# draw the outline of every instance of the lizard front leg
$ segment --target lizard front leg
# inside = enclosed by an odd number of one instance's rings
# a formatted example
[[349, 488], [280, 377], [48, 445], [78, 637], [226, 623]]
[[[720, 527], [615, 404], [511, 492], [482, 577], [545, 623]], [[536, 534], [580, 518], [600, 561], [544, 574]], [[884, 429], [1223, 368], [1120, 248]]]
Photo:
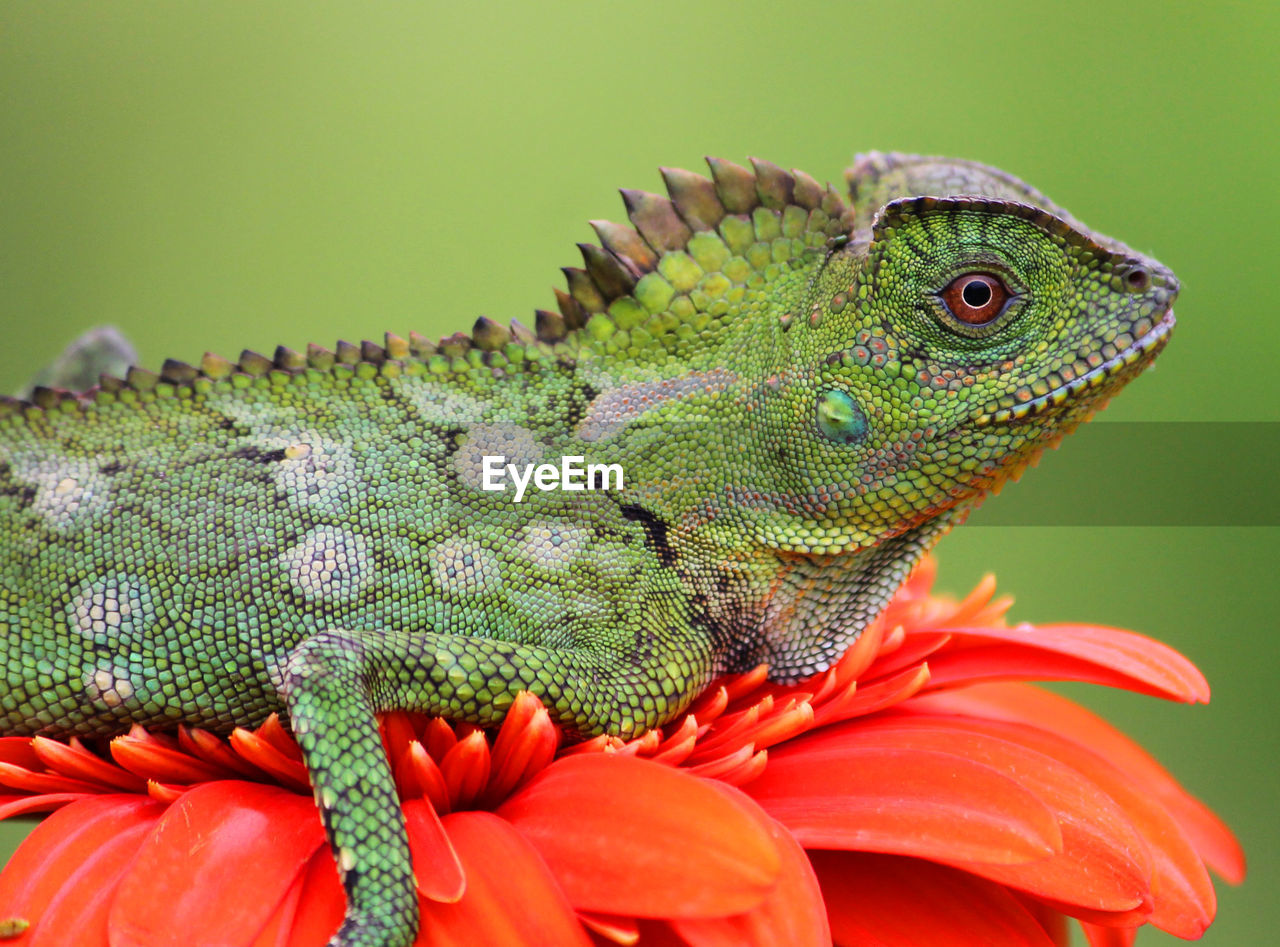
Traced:
[[413, 942], [419, 923], [418, 903], [403, 816], [374, 715], [392, 709], [414, 710], [484, 724], [498, 722], [521, 689], [535, 693], [559, 721], [582, 735], [607, 732], [628, 736], [658, 724], [676, 713], [712, 674], [711, 643], [687, 625], [676, 640], [670, 627], [636, 634], [629, 647], [552, 649], [450, 634], [330, 630], [313, 635], [293, 650], [287, 663], [283, 690], [294, 732], [302, 751], [326, 833], [339, 867], [348, 902], [346, 916], [330, 947], [402, 947]]

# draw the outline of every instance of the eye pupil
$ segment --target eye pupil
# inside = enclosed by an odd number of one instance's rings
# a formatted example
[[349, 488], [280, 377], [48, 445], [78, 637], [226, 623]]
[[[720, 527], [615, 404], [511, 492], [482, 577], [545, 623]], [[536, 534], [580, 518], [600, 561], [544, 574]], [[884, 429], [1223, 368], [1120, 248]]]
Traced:
[[980, 279], [972, 279], [964, 284], [961, 294], [963, 302], [971, 308], [980, 309], [988, 304], [992, 297], [992, 291], [986, 282]]
[[990, 273], [968, 273], [954, 279], [938, 296], [945, 307], [948, 315], [961, 325], [956, 327], [963, 331], [967, 327], [982, 327], [993, 323], [1005, 310], [1006, 304], [1013, 295], [998, 276]]

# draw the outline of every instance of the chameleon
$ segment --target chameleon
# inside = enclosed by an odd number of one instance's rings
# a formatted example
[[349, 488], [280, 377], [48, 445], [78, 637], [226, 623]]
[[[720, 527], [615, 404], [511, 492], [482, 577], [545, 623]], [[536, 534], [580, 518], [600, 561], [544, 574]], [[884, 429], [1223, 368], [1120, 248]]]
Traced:
[[[622, 190], [629, 224], [598, 221], [553, 310], [537, 310], [533, 327], [480, 317], [469, 334], [287, 349], [103, 375], [90, 390], [46, 385], [0, 403], [0, 631], [5, 655], [0, 734], [101, 736], [186, 723], [222, 733], [280, 712], [297, 738], [348, 903], [332, 945], [403, 947], [420, 924], [411, 858], [376, 714], [402, 708], [490, 726], [523, 690], [535, 693], [568, 734], [633, 736], [673, 718], [716, 676], [767, 664], [772, 680], [795, 681], [824, 670], [852, 644], [935, 540], [1150, 365], [1170, 337], [1178, 281], [1164, 265], [1088, 228], [1019, 178], [968, 160], [870, 152], [846, 171], [847, 196], [802, 172], [708, 158], [710, 176], [663, 168], [667, 195]], [[593, 476], [517, 493], [494, 472], [554, 468], [568, 457]], [[79, 350], [68, 374], [83, 379], [89, 357]]]

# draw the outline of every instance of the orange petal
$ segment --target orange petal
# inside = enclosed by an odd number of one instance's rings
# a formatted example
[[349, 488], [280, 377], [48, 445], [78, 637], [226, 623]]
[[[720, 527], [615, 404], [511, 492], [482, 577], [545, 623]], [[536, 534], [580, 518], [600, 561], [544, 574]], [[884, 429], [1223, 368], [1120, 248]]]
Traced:
[[773, 714], [759, 725], [751, 735], [751, 745], [758, 749], [764, 749], [795, 738], [815, 725], [815, 714], [813, 705], [805, 700], [794, 706]]
[[620, 737], [602, 734], [584, 741], [563, 746], [558, 752], [557, 756], [562, 758], [570, 755], [619, 752], [626, 744]]
[[178, 786], [160, 783], [154, 780], [147, 780], [147, 795], [154, 800], [168, 805], [176, 801], [191, 788], [184, 785]]
[[224, 771], [223, 778], [245, 778], [259, 781], [263, 772], [236, 754], [225, 740], [203, 729], [181, 725], [178, 729], [178, 741], [180, 748], [195, 757]]
[[758, 777], [766, 768], [769, 752], [765, 750], [756, 751], [753, 746], [748, 745], [728, 756], [705, 763], [687, 767], [687, 771], [692, 774], [734, 786], [743, 786]]
[[346, 901], [338, 876], [336, 862], [327, 846], [323, 846], [314, 853], [296, 882], [301, 885], [301, 892], [294, 911], [289, 947], [324, 947], [337, 929], [343, 917]]
[[882, 637], [877, 658], [886, 658], [903, 646], [906, 639], [906, 633], [903, 625], [899, 624], [889, 628]]
[[145, 779], [186, 785], [219, 779], [225, 775], [221, 770], [178, 750], [175, 742], [150, 733], [136, 724], [127, 734], [114, 738], [109, 745], [112, 758], [125, 769]]
[[1092, 923], [1096, 925], [1112, 927], [1135, 927], [1149, 923], [1151, 907], [1150, 902], [1131, 910], [1111, 911], [1097, 910], [1083, 907], [1078, 904], [1066, 903], [1052, 899], [1035, 896], [1048, 908], [1057, 913], [1071, 917], [1083, 923]]
[[1081, 926], [1085, 934], [1090, 947], [1132, 947], [1136, 939], [1138, 927], [1122, 928], [1108, 927], [1082, 922]]
[[0, 737], [0, 761], [35, 771], [40, 771], [44, 765], [36, 754], [32, 745], [33, 737]]
[[726, 751], [724, 755], [715, 757], [704, 762], [684, 765], [687, 771], [693, 774], [707, 778], [720, 779], [723, 774], [730, 772], [745, 764], [755, 755], [756, 751], [753, 744], [749, 743], [733, 751]]
[[418, 731], [415, 726], [415, 717], [409, 713], [402, 711], [390, 711], [379, 715], [378, 720], [384, 747], [389, 757], [392, 756], [411, 741], [418, 738]]
[[678, 766], [688, 758], [694, 747], [698, 737], [698, 722], [694, 716], [686, 715], [683, 719], [660, 744], [649, 758], [655, 761], [674, 766]]
[[901, 646], [887, 655], [876, 660], [860, 679], [864, 682], [885, 677], [911, 667], [917, 666], [948, 644], [952, 636], [946, 633], [923, 631], [915, 631], [906, 636]]
[[938, 700], [945, 709], [988, 717], [1023, 722], [1081, 744], [1117, 768], [1134, 783], [1141, 786], [1171, 814], [1209, 867], [1233, 884], [1243, 882], [1246, 862], [1238, 840], [1212, 811], [1189, 793], [1144, 749], [1100, 717], [1068, 699], [1027, 684], [993, 684], [967, 687], [946, 693], [917, 698], [913, 706], [932, 707]]
[[273, 745], [282, 755], [299, 763], [302, 763], [302, 754], [300, 749], [290, 733], [286, 731], [280, 722], [278, 713], [272, 713], [253, 731], [257, 736]]
[[[302, 897], [306, 872], [305, 868], [294, 880], [286, 893], [248, 947], [300, 947], [293, 939], [293, 928], [298, 906]], [[319, 947], [321, 941], [317, 940], [315, 947]]]
[[422, 741], [430, 755], [437, 761], [442, 759], [445, 755], [458, 741], [458, 736], [448, 722], [438, 717], [433, 717], [428, 720]]
[[[789, 947], [826, 947], [831, 944], [831, 932], [828, 925], [822, 892], [804, 849], [777, 820], [769, 820], [770, 833], [778, 847], [782, 862], [779, 883], [757, 908], [743, 914], [723, 918], [676, 920], [670, 924], [692, 947], [768, 947], [785, 944]], [[741, 792], [724, 786], [721, 790], [732, 798], [742, 798]]]
[[491, 775], [483, 796], [485, 803], [496, 805], [552, 761], [559, 743], [560, 731], [552, 722], [548, 713], [538, 698], [529, 692], [521, 691], [516, 697], [495, 738], [492, 753]]
[[64, 793], [99, 793], [106, 790], [100, 783], [86, 781], [43, 771], [33, 771], [21, 766], [0, 762], [0, 784], [26, 793], [41, 794]]
[[25, 938], [19, 941], [25, 947], [55, 947], [67, 944], [107, 947], [107, 909], [121, 879], [137, 852], [141, 840], [152, 831], [164, 808], [142, 796], [102, 795], [86, 798], [55, 813], [38, 825], [19, 847], [0, 876], [0, 917], [23, 917], [33, 922]]
[[247, 782], [224, 780], [195, 787], [170, 807], [139, 851], [133, 866], [121, 884], [110, 913], [110, 926], [119, 940], [150, 945], [189, 945], [194, 931], [206, 943], [247, 943], [265, 926], [324, 839], [319, 817], [310, 799], [272, 787]]
[[930, 679], [929, 665], [913, 664], [896, 673], [847, 690], [819, 708], [815, 715], [815, 726], [825, 726], [844, 720], [872, 713], [901, 702], [918, 693]]
[[43, 764], [50, 769], [72, 778], [100, 784], [106, 787], [128, 792], [138, 792], [145, 789], [145, 781], [135, 775], [109, 763], [90, 751], [75, 737], [71, 737], [68, 744], [44, 737], [37, 736], [30, 741], [33, 750]]
[[272, 741], [262, 734], [265, 726], [257, 732], [238, 727], [231, 734], [229, 740], [231, 746], [240, 757], [276, 779], [281, 785], [298, 793], [310, 794], [311, 790], [308, 774], [304, 765], [281, 749], [279, 736]]
[[478, 944], [495, 947], [540, 944], [586, 947], [591, 943], [563, 892], [537, 852], [516, 830], [492, 813], [469, 811], [446, 815], [442, 821], [460, 858], [467, 879], [466, 890], [459, 902], [452, 904], [421, 900], [423, 934], [418, 941], [437, 947], [471, 947]]
[[994, 573], [985, 573], [974, 588], [954, 609], [949, 618], [948, 625], [960, 625], [969, 623], [988, 608], [990, 602], [996, 590], [996, 579]]
[[1050, 808], [1062, 831], [1062, 850], [1056, 856], [1025, 865], [973, 864], [955, 856], [930, 855], [934, 860], [951, 862], [982, 876], [1044, 897], [1089, 909], [1110, 912], [1150, 909], [1150, 855], [1145, 843], [1116, 801], [1076, 769], [1015, 739], [1015, 734], [994, 735], [966, 718], [939, 715], [905, 714], [866, 718], [848, 727], [859, 745], [883, 745], [957, 754], [966, 760], [984, 763], [1012, 776]]
[[1045, 931], [1056, 947], [1072, 947], [1072, 924], [1067, 916], [1049, 906], [1044, 902], [1029, 895], [1010, 889], [1011, 893]]
[[411, 740], [395, 759], [393, 767], [398, 787], [406, 798], [424, 797], [429, 800], [437, 813], [443, 814], [450, 810], [449, 790], [437, 764], [423, 744], [417, 740]]
[[779, 855], [763, 814], [740, 801], [729, 800], [712, 785], [678, 769], [620, 754], [573, 755], [556, 761], [496, 810], [531, 842], [554, 872], [575, 908], [631, 916], [681, 918], [722, 916], [750, 910], [759, 904], [776, 883], [780, 869]]
[[724, 686], [719, 684], [708, 687], [694, 703], [685, 711], [705, 724], [715, 721], [727, 708], [729, 701], [728, 692]]
[[439, 817], [428, 800], [415, 799], [404, 803], [403, 809], [418, 891], [421, 896], [433, 901], [453, 903], [462, 897], [466, 887], [466, 877], [456, 852]]
[[24, 795], [14, 796], [0, 796], [0, 820], [25, 814], [51, 811], [67, 804], [91, 797], [97, 794], [75, 793], [53, 793], [33, 796]]
[[765, 683], [768, 676], [768, 664], [759, 664], [748, 672], [722, 679], [719, 683], [725, 687], [730, 704], [742, 697], [749, 694]]
[[965, 728], [1012, 740], [1059, 760], [1082, 773], [1118, 803], [1130, 821], [1143, 837], [1151, 854], [1151, 888], [1158, 895], [1149, 919], [1151, 923], [1183, 939], [1194, 939], [1201, 936], [1214, 917], [1216, 905], [1215, 893], [1202, 861], [1173, 817], [1149, 792], [1149, 788], [1126, 777], [1107, 761], [1078, 742], [1044, 730], [1034, 724], [965, 717]]
[[822, 684], [822, 690], [814, 694], [815, 703], [826, 697], [829, 692], [841, 689], [860, 678], [874, 662], [881, 649], [885, 634], [885, 624], [881, 621], [874, 621], [864, 629], [854, 643], [827, 673]]
[[625, 755], [640, 756], [647, 757], [657, 750], [661, 743], [664, 735], [661, 728], [656, 728], [646, 732], [639, 737], [626, 742], [618, 748], [618, 752]]
[[1050, 679], [1086, 681], [1185, 702], [1208, 702], [1209, 688], [1203, 676], [1189, 660], [1162, 643], [1130, 631], [1100, 626], [1059, 624], [1010, 628], [987, 627], [949, 629], [954, 637], [953, 646], [929, 659], [934, 687], [986, 681], [1016, 679]]
[[491, 757], [488, 743], [482, 730], [475, 730], [460, 740], [444, 754], [439, 767], [448, 791], [450, 807], [456, 809], [468, 807], [474, 802], [488, 782], [491, 766]]
[[924, 556], [915, 566], [894, 599], [927, 597], [936, 577], [937, 567], [936, 557], [931, 553]]
[[[721, 717], [704, 737], [698, 741], [686, 762], [694, 764], [732, 752], [749, 743], [762, 714], [772, 711], [773, 697], [766, 697], [743, 710]], [[632, 746], [639, 741], [632, 741]]]
[[640, 920], [637, 925], [639, 937], [639, 943], [644, 947], [688, 947], [687, 942], [673, 930], [671, 925], [665, 922], [649, 920]]
[[849, 945], [880, 944], [903, 947], [1054, 947], [1054, 942], [1028, 911], [1005, 888], [958, 870], [916, 859], [854, 852], [810, 851], [809, 856], [821, 884], [836, 943]]
[[637, 921], [633, 918], [625, 918], [615, 915], [607, 915], [594, 912], [578, 911], [577, 915], [579, 920], [588, 931], [597, 935], [597, 940], [601, 938], [610, 942], [620, 944], [626, 947], [638, 943], [640, 935]]
[[772, 751], [763, 774], [744, 787], [745, 791], [791, 831], [806, 848], [846, 848], [939, 858], [965, 858], [997, 864], [1018, 864], [1045, 858], [1059, 849], [1062, 841], [1056, 820], [1044, 802], [1014, 779], [987, 765], [944, 752], [907, 746], [861, 745], [851, 723], [815, 732]]

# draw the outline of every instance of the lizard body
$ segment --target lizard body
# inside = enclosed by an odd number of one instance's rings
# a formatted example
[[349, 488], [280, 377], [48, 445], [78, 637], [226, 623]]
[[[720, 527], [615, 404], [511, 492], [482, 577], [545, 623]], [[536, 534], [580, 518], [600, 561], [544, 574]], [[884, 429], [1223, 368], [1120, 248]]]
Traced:
[[[417, 930], [417, 906], [405, 834], [374, 714], [399, 707], [487, 724], [499, 720], [519, 690], [532, 690], [571, 732], [633, 735], [673, 717], [716, 675], [767, 661], [776, 680], [798, 679], [828, 667], [877, 613], [924, 551], [985, 494], [1076, 425], [1152, 360], [1168, 337], [1177, 282], [1165, 267], [1085, 228], [1016, 178], [970, 162], [871, 154], [848, 172], [853, 206], [803, 173], [711, 161], [712, 178], [665, 170], [670, 198], [624, 191], [632, 227], [596, 221], [602, 247], [583, 245], [584, 267], [566, 269], [569, 288], [531, 330], [480, 319], [470, 336], [323, 349], [166, 364], [158, 375], [135, 369], [84, 394], [37, 387], [29, 401], [0, 401], [0, 629], [5, 651], [0, 733], [99, 735], [186, 723], [223, 731], [284, 711], [298, 739], [349, 900], [335, 944], [406, 945]], [[611, 490], [485, 490], [487, 457], [519, 468], [573, 457], [626, 474]]]

